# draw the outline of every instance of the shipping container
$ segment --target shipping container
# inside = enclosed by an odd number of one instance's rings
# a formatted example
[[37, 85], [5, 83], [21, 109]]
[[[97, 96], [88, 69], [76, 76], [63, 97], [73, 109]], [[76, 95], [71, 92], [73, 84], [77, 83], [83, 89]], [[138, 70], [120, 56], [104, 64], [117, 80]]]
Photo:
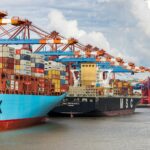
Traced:
[[83, 63], [81, 66], [81, 81], [84, 80], [89, 80], [91, 82], [92, 81], [96, 81], [96, 64], [92, 63]]

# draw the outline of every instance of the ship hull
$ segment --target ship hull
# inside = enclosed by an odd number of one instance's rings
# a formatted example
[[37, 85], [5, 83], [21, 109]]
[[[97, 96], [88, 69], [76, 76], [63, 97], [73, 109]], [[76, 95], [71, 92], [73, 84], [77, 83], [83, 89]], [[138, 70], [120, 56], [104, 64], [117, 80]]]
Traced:
[[16, 129], [24, 127], [26, 127], [40, 123], [43, 121], [49, 111], [50, 110], [56, 106], [65, 96], [65, 94], [58, 96], [53, 96], [35, 95], [28, 95], [10, 94], [0, 94], [0, 130]]
[[52, 110], [49, 114], [50, 116], [61, 115], [68, 115], [85, 116], [112, 116], [123, 115], [132, 114], [135, 110], [136, 107], [140, 100], [140, 98], [132, 97], [66, 97], [61, 104], [60, 104]]

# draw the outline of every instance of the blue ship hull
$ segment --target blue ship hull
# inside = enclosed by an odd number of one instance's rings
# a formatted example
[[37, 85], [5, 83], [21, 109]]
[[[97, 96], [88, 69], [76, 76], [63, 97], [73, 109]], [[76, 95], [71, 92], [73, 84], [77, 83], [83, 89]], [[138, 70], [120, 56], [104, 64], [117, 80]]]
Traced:
[[0, 130], [10, 129], [23, 127], [32, 125], [37, 123], [43, 119], [51, 109], [55, 107], [65, 96], [65, 94], [58, 96], [54, 96], [36, 95], [28, 95], [10, 94], [0, 94]]

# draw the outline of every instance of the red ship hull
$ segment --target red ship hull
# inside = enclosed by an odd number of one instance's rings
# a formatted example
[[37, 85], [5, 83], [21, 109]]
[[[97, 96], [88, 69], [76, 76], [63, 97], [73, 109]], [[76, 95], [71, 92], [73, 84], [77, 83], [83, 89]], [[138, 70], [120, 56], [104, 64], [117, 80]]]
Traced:
[[103, 115], [106, 116], [113, 116], [126, 115], [133, 114], [134, 112], [134, 110], [132, 109], [127, 109], [129, 110], [125, 110], [113, 111], [109, 111], [103, 112]]
[[45, 117], [38, 117], [36, 118], [32, 118], [20, 119], [10, 120], [0, 121], [0, 131], [2, 131], [14, 129], [29, 127], [35, 125], [39, 124], [45, 121]]

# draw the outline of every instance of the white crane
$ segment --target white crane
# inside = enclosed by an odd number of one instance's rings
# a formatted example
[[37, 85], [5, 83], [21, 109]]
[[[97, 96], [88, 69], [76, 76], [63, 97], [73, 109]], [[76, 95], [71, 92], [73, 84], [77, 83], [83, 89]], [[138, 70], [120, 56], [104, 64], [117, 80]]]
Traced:
[[78, 76], [76, 79], [75, 72], [76, 71], [80, 71], [76, 69], [72, 69], [70, 70], [73, 76], [74, 84], [74, 85], [72, 86], [77, 87], [79, 86], [79, 82], [80, 78]]

